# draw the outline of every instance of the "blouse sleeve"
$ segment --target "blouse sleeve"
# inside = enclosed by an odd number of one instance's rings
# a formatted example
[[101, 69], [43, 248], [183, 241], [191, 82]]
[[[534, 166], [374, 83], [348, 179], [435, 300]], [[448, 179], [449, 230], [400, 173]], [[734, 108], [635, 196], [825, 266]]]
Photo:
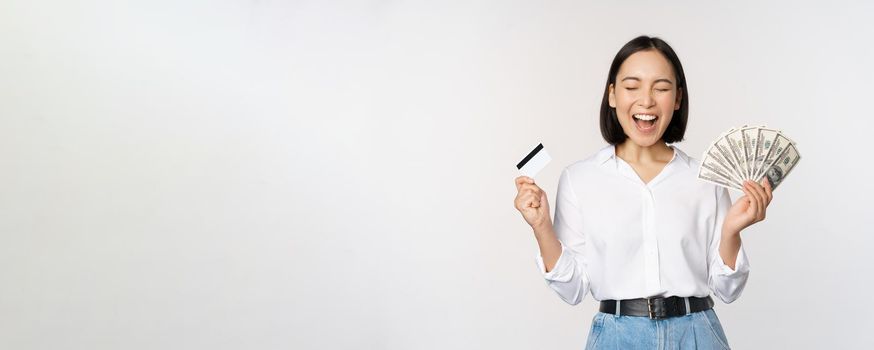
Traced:
[[569, 172], [565, 168], [560, 178], [557, 191], [553, 224], [554, 230], [561, 244], [562, 251], [560, 256], [552, 270], [547, 273], [544, 262], [538, 251], [536, 255], [536, 263], [549, 288], [555, 291], [562, 300], [572, 305], [576, 305], [581, 302], [589, 290], [589, 279], [586, 273], [586, 261], [583, 253], [586, 242], [582, 229], [582, 218], [578, 202], [570, 181]]
[[718, 187], [717, 202], [717, 214], [709, 244], [708, 257], [709, 255], [709, 274], [708, 283], [710, 288], [715, 294], [720, 299], [727, 304], [732, 302], [739, 298], [745, 286], [748, 279], [750, 267], [749, 262], [742, 242], [737, 256], [734, 269], [726, 265], [719, 253], [722, 231], [722, 226], [731, 204], [730, 196], [725, 188]]

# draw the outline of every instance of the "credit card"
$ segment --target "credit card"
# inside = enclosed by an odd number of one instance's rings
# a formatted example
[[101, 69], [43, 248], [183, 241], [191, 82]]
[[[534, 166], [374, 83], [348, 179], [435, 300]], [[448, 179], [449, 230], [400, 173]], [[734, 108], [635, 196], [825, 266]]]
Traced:
[[517, 167], [523, 175], [533, 178], [552, 160], [550, 156], [544, 148], [541, 142], [520, 162], [517, 165]]

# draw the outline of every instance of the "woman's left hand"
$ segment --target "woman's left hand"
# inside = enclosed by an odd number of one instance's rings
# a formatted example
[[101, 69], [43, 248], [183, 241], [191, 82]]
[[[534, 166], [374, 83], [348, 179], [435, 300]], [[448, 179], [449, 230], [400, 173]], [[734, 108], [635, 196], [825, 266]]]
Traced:
[[723, 232], [728, 233], [738, 233], [749, 226], [765, 219], [767, 207], [773, 198], [772, 193], [772, 189], [767, 177], [764, 177], [761, 184], [751, 181], [745, 181], [743, 188], [745, 195], [739, 198], [730, 208], [723, 224]]

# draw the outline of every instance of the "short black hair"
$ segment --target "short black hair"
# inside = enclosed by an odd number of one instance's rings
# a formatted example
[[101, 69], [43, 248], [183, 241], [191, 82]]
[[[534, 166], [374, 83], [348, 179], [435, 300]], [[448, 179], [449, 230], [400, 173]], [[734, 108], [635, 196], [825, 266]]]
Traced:
[[615, 84], [618, 72], [621, 65], [628, 57], [637, 52], [648, 50], [657, 50], [671, 63], [676, 76], [678, 93], [682, 92], [680, 108], [673, 113], [672, 119], [662, 136], [662, 140], [667, 143], [683, 141], [688, 117], [688, 106], [689, 96], [684, 73], [680, 60], [672, 48], [664, 41], [658, 37], [640, 36], [625, 44], [616, 55], [611, 65], [605, 87], [600, 113], [600, 127], [602, 135], [609, 144], [616, 145], [626, 140], [628, 136], [624, 132], [617, 118], [615, 109], [609, 105], [609, 89], [611, 84]]

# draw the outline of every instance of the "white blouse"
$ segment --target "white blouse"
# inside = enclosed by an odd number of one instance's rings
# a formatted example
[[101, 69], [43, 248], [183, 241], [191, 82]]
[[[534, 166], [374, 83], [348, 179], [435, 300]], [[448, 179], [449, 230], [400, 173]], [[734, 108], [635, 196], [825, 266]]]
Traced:
[[705, 297], [712, 292], [725, 303], [730, 303], [740, 296], [749, 276], [749, 263], [742, 244], [733, 270], [725, 264], [719, 253], [722, 224], [732, 202], [726, 189], [697, 179], [698, 160], [689, 157], [674, 145], [674, 157], [650, 183], [644, 183], [628, 163], [615, 155], [615, 146], [609, 145], [590, 157], [567, 166], [561, 174], [555, 201], [554, 228], [563, 250], [553, 269], [547, 273], [539, 251], [535, 260], [548, 285], [567, 303], [577, 305], [590, 290], [595, 300], [628, 299], [657, 296]]

